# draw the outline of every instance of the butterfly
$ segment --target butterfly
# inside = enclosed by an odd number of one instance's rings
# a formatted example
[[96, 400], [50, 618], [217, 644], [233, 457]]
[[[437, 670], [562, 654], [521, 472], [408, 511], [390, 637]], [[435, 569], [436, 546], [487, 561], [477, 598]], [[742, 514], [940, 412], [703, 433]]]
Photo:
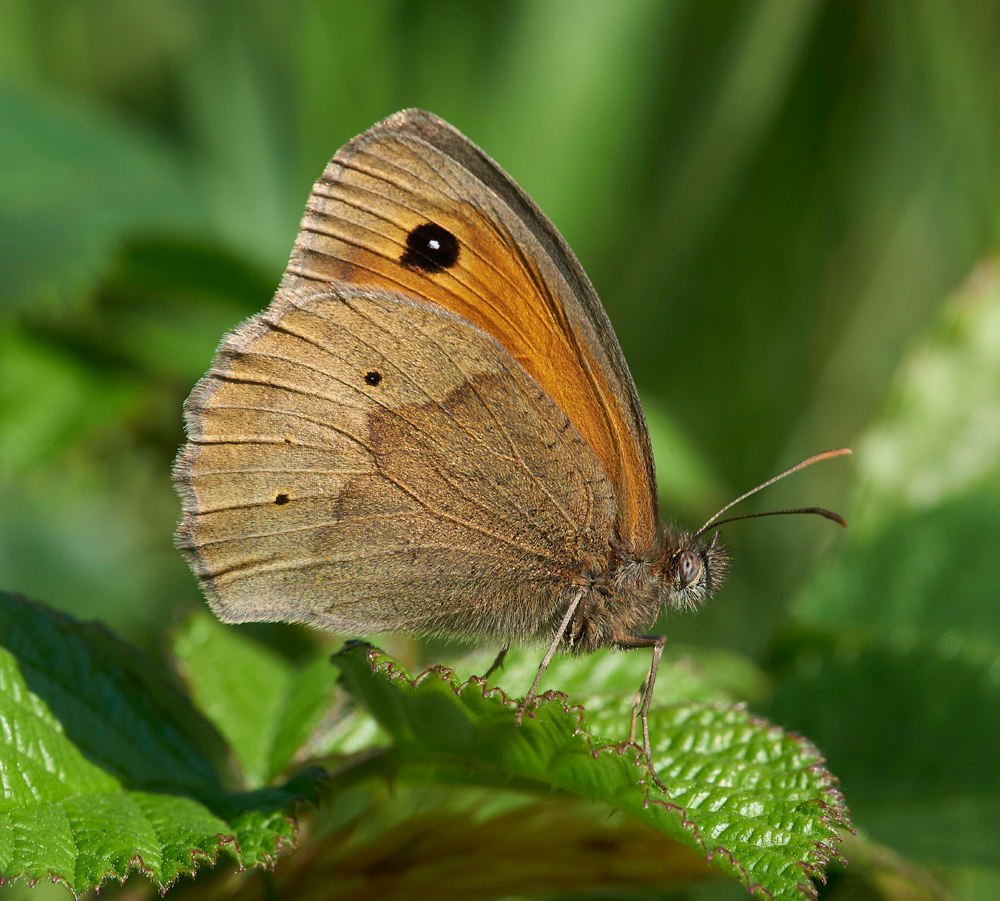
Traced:
[[647, 716], [665, 637], [644, 633], [662, 611], [698, 607], [721, 586], [727, 552], [711, 529], [723, 511], [694, 533], [661, 523], [649, 435], [634, 383], [608, 317], [582, 267], [551, 221], [498, 165], [453, 127], [430, 113], [409, 109], [389, 117], [342, 147], [312, 190], [286, 272], [271, 305], [225, 337], [212, 364], [185, 404], [187, 440], [173, 471], [184, 508], [177, 539], [216, 614], [224, 621], [298, 621], [348, 634], [461, 635], [503, 646], [491, 673], [511, 645], [538, 641], [548, 646], [532, 687], [515, 714], [519, 724], [554, 653], [653, 647], [652, 665], [634, 704], [632, 730], [641, 718], [645, 757], [653, 769]]

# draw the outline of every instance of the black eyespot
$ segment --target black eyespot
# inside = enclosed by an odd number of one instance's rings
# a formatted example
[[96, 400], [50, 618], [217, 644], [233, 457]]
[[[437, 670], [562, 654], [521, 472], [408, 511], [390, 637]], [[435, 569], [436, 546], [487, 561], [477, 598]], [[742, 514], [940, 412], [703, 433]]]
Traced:
[[376, 371], [369, 371], [364, 377], [364, 381], [371, 386], [377, 386], [382, 380], [382, 374]]
[[289, 494], [281, 493], [276, 496], [274, 503], [277, 505], [282, 505], [288, 503], [290, 499], [288, 495]]
[[407, 248], [399, 260], [402, 264], [412, 269], [416, 269], [426, 272], [437, 272], [450, 267], [456, 263], [459, 255], [459, 244], [454, 235], [438, 225], [428, 222], [415, 227], [406, 237]]
[[688, 548], [680, 553], [677, 565], [677, 572], [682, 587], [686, 587], [699, 579], [702, 573], [703, 568], [701, 558], [698, 554]]

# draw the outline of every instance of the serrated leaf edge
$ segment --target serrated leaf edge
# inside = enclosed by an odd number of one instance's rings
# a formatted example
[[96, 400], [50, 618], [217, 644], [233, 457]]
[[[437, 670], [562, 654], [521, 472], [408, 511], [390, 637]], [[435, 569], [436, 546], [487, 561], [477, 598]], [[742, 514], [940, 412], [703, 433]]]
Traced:
[[[816, 758], [804, 770], [822, 774], [820, 793], [829, 799], [816, 798], [809, 801], [829, 813], [819, 815], [819, 821], [831, 830], [830, 838], [815, 841], [811, 860], [796, 862], [809, 880], [795, 885], [807, 899], [816, 899], [819, 894], [811, 879], [827, 883], [823, 869], [834, 859], [847, 863], [833, 842], [841, 841], [835, 827], [842, 826], [852, 829], [844, 797], [837, 787], [840, 781], [824, 767], [825, 759], [811, 741], [798, 733], [784, 730], [763, 718], [750, 713], [743, 702], [731, 704], [716, 702], [697, 706], [731, 710], [736, 709], [746, 711], [750, 724], [787, 736], [797, 743], [805, 754]], [[760, 883], [752, 881], [745, 867], [734, 859], [730, 850], [720, 845], [710, 851], [697, 825], [688, 818], [686, 809], [680, 805], [651, 796], [652, 769], [646, 761], [642, 749], [634, 742], [625, 741], [594, 746], [594, 737], [583, 725], [586, 710], [582, 705], [570, 704], [568, 696], [555, 690], [549, 690], [536, 697], [526, 713], [533, 718], [535, 708], [540, 701], [560, 702], [565, 713], [577, 712], [578, 722], [573, 734], [583, 734], [595, 759], [603, 751], [613, 751], [621, 755], [627, 750], [636, 754], [635, 764], [646, 773], [637, 783], [645, 789], [643, 806], [654, 804], [679, 814], [682, 828], [687, 830], [701, 848], [710, 864], [717, 855], [725, 856], [735, 872], [740, 874], [739, 880], [752, 896], [759, 894], [773, 900], [773, 894]], [[505, 706], [516, 708], [521, 701], [510, 698], [500, 686], [488, 687], [485, 678], [473, 676], [461, 683], [451, 668], [440, 664], [428, 668], [414, 677], [399, 663], [374, 646], [369, 645], [365, 652], [374, 673], [382, 672], [389, 680], [398, 679], [415, 688], [433, 674], [449, 685], [457, 697], [471, 684], [481, 687], [484, 698], [495, 694]], [[676, 706], [694, 706], [694, 702], [685, 702]], [[346, 645], [338, 654], [352, 648]]]
[[[230, 834], [218, 832], [214, 836], [214, 846], [210, 853], [197, 847], [187, 847], [186, 852], [189, 862], [189, 868], [179, 866], [173, 877], [167, 881], [163, 881], [154, 876], [154, 870], [146, 866], [140, 854], [132, 855], [121, 873], [114, 867], [106, 869], [98, 880], [84, 884], [78, 892], [66, 877], [56, 874], [51, 868], [46, 875], [32, 879], [27, 872], [0, 876], [0, 885], [26, 880], [30, 887], [47, 878], [54, 883], [63, 883], [77, 901], [87, 892], [100, 889], [107, 881], [116, 880], [122, 885], [135, 872], [148, 878], [162, 896], [185, 874], [195, 879], [199, 865], [207, 865], [213, 868], [218, 864], [220, 852], [228, 846], [234, 853], [239, 873], [258, 866], [264, 869], [274, 869], [282, 852], [295, 849], [298, 839], [298, 823], [294, 816], [282, 813], [281, 817], [289, 824], [293, 833], [291, 838], [279, 834], [274, 836], [274, 851], [261, 850], [261, 861], [247, 866], [235, 829]], [[301, 795], [295, 795], [290, 803], [307, 803], [308, 799]], [[82, 797], [79, 793], [68, 798]], [[199, 803], [205, 803], [196, 798], [191, 798]]]
[[[135, 873], [148, 877], [162, 896], [185, 874], [195, 879], [199, 863], [206, 864], [214, 868], [218, 862], [219, 853], [226, 845], [231, 846], [237, 856], [238, 872], [243, 872], [246, 868], [236, 835], [215, 833], [215, 848], [210, 854], [197, 847], [186, 849], [191, 869], [179, 868], [173, 878], [166, 882], [161, 881], [155, 877], [153, 869], [146, 866], [141, 855], [137, 854], [130, 858], [122, 873], [114, 868], [106, 869], [97, 882], [84, 885], [79, 892], [71, 885], [68, 879], [55, 873], [50, 869], [46, 875], [32, 879], [26, 871], [18, 874], [0, 876], [0, 885], [12, 884], [23, 879], [32, 888], [47, 877], [53, 883], [62, 883], [78, 901], [87, 891], [98, 890], [107, 882], [115, 880], [122, 884]], [[273, 868], [281, 851], [280, 845], [287, 841], [292, 848], [296, 844], [281, 836], [275, 836], [275, 855], [266, 855], [260, 866]], [[286, 817], [296, 831], [298, 826], [292, 818]]]

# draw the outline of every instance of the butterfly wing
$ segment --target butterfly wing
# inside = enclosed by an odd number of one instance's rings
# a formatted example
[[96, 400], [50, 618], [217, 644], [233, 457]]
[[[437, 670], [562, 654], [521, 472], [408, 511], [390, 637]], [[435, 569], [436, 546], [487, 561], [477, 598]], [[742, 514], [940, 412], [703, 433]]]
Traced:
[[444, 310], [375, 289], [297, 292], [285, 287], [267, 310], [231, 333], [185, 407], [189, 437], [174, 470], [185, 508], [177, 539], [200, 578], [216, 613], [225, 621], [270, 620], [308, 621], [345, 632], [445, 632], [516, 639], [551, 634], [564, 608], [557, 601], [583, 568], [607, 555], [616, 509], [612, 488], [593, 452], [574, 426], [508, 352], [482, 331]]
[[612, 328], [592, 286], [575, 256], [549, 219], [499, 166], [450, 125], [424, 111], [406, 110], [383, 121], [339, 150], [314, 188], [283, 284], [287, 289], [345, 284], [389, 289], [424, 299], [456, 314], [491, 335], [517, 360], [566, 414], [594, 452], [613, 486], [618, 500], [618, 533], [636, 549], [652, 545], [658, 525], [655, 479], [647, 430], [635, 388]]

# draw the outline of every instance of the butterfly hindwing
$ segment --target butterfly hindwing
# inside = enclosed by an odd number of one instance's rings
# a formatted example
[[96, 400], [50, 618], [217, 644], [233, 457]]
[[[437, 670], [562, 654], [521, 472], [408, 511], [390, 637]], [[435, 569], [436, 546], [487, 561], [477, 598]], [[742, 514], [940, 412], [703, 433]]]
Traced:
[[515, 360], [490, 337], [455, 315], [393, 294], [368, 289], [305, 293], [283, 289], [269, 309], [231, 333], [186, 406], [189, 440], [174, 470], [186, 509], [178, 538], [220, 618], [230, 621], [270, 619], [309, 621], [345, 632], [439, 632], [526, 637], [552, 630], [558, 597], [582, 561], [606, 551], [616, 509], [611, 485], [583, 437]]

